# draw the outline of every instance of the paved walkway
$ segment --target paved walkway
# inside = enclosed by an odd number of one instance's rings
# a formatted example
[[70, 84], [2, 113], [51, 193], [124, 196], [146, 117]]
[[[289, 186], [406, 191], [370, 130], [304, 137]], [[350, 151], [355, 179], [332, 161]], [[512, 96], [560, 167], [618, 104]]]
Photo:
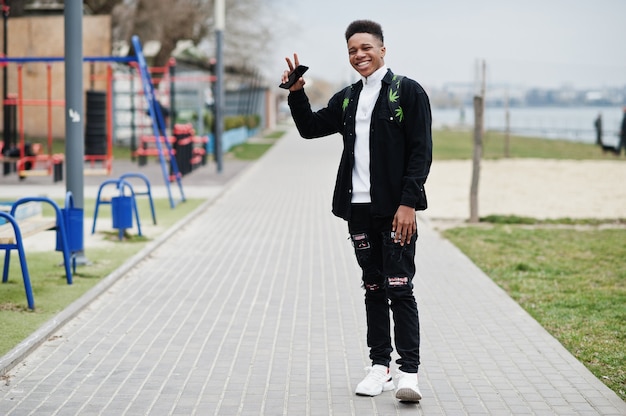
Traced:
[[106, 291], [63, 312], [74, 317], [12, 369], [0, 387], [0, 414], [7, 415], [394, 415], [626, 415], [626, 404], [590, 373], [466, 257], [429, 227], [427, 220], [420, 218], [417, 262], [416, 291], [422, 322], [422, 362], [420, 382], [424, 398], [419, 405], [398, 404], [390, 391], [374, 398], [355, 397], [353, 390], [367, 366], [363, 295], [345, 224], [330, 214], [330, 200], [341, 143], [339, 138], [311, 141], [300, 140], [293, 130], [261, 159], [240, 175], [181, 228], [107, 280], [117, 280]]

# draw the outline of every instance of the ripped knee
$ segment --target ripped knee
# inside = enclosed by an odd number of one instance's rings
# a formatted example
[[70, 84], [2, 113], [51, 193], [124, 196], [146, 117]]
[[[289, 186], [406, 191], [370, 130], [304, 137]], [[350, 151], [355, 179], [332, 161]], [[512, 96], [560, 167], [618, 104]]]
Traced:
[[376, 292], [381, 290], [383, 288], [377, 283], [370, 283], [364, 282], [363, 284], [363, 288], [368, 292]]
[[409, 278], [405, 276], [391, 276], [386, 279], [387, 281], [387, 285], [390, 289], [397, 288], [410, 287], [411, 282]]
[[359, 251], [368, 249], [371, 247], [370, 244], [369, 238], [367, 233], [359, 233], [355, 234], [351, 234], [351, 239], [355, 250]]
[[386, 291], [388, 297], [392, 303], [399, 301], [412, 300], [414, 301], [413, 290], [413, 286], [412, 279], [406, 276], [391, 276], [386, 279], [387, 290]]
[[351, 234], [352, 245], [353, 245], [357, 261], [359, 265], [364, 271], [366, 273], [371, 273], [374, 269], [373, 265], [371, 261], [372, 254], [371, 253], [371, 245], [369, 237], [367, 233], [357, 233], [355, 234]]

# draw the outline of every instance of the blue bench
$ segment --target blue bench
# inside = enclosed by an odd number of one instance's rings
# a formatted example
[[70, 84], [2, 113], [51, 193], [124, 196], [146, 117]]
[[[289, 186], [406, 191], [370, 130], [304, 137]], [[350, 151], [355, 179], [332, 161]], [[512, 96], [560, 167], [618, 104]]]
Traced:
[[[120, 241], [123, 237], [124, 229], [132, 228], [132, 221], [133, 213], [137, 223], [138, 235], [142, 236], [139, 214], [137, 209], [136, 196], [148, 196], [153, 222], [156, 226], [156, 217], [154, 205], [151, 192], [150, 183], [147, 177], [140, 173], [125, 173], [117, 179], [108, 179], [101, 183], [96, 198], [91, 235], [95, 233], [97, 219], [101, 205], [112, 205], [113, 228], [117, 228]], [[103, 190], [114, 186], [117, 191], [118, 195], [111, 198], [108, 198], [103, 195]], [[141, 191], [136, 191], [131, 181], [137, 178], [143, 182], [145, 189]]]
[[[35, 307], [23, 243], [23, 238], [48, 230], [56, 230], [60, 250], [63, 254], [67, 283], [72, 285], [72, 272], [70, 266], [71, 253], [68, 238], [68, 231], [62, 209], [54, 201], [46, 197], [26, 197], [18, 200], [13, 204], [10, 213], [0, 212], [0, 217], [7, 221], [0, 227], [0, 249], [5, 250], [5, 257], [2, 282], [7, 283], [12, 250], [17, 250], [20, 262], [29, 310]], [[41, 216], [24, 218], [19, 220], [15, 219], [15, 215], [19, 206], [30, 202], [40, 202], [50, 204], [55, 210], [56, 218], [48, 218]]]

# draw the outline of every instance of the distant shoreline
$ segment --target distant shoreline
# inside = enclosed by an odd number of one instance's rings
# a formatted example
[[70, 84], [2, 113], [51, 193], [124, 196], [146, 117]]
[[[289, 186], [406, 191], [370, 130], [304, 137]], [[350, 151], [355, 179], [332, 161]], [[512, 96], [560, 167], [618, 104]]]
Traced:
[[[513, 107], [509, 109], [510, 130], [511, 134], [551, 139], [561, 139], [587, 143], [596, 143], [596, 135], [594, 121], [598, 115], [602, 113], [603, 127], [603, 139], [606, 144], [616, 144], [623, 114], [622, 107], [588, 106], [564, 107], [550, 106], [548, 107]], [[474, 118], [473, 109], [469, 107], [445, 108], [432, 107], [433, 128], [472, 128]], [[485, 112], [485, 130], [505, 132], [506, 124], [506, 109], [502, 107], [486, 107]]]

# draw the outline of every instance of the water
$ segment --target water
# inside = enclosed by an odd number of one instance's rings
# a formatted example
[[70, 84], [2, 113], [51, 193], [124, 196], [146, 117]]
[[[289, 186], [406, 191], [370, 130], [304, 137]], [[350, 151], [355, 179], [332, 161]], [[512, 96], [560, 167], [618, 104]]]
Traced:
[[[509, 109], [510, 119], [510, 130], [512, 134], [555, 139], [562, 139], [590, 143], [596, 143], [596, 137], [594, 122], [598, 114], [602, 114], [603, 130], [603, 143], [616, 146], [624, 110], [620, 107], [521, 107]], [[453, 109], [432, 108], [433, 128], [463, 127], [472, 128], [474, 120], [473, 108], [465, 107], [462, 111], [460, 108]], [[485, 108], [485, 130], [504, 131], [506, 126], [505, 108]]]

